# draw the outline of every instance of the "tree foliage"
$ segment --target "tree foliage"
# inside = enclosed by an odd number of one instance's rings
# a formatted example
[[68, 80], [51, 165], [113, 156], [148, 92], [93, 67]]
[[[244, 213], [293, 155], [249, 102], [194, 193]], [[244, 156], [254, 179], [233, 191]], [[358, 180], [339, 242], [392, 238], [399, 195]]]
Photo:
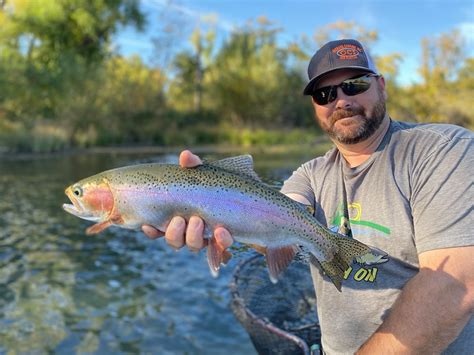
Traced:
[[412, 119], [421, 122], [444, 122], [457, 124], [474, 129], [474, 120], [472, 100], [474, 92], [474, 84], [472, 71], [473, 67], [473, 58], [468, 58], [464, 50], [466, 44], [457, 30], [439, 35], [421, 40], [422, 56], [419, 71], [422, 77], [422, 81], [409, 87], [397, 89], [400, 95], [405, 97], [404, 101], [399, 100], [399, 108], [408, 113]]
[[356, 38], [365, 45], [370, 48], [373, 43], [377, 41], [378, 37], [377, 31], [367, 29], [353, 21], [345, 22], [347, 21], [337, 21], [317, 29], [314, 34], [314, 39], [318, 47], [331, 40], [334, 40], [348, 38]]
[[[19, 77], [22, 90], [15, 90], [7, 96], [20, 105], [10, 106], [13, 110], [6, 113], [16, 119], [33, 120], [47, 115], [49, 119], [57, 116], [57, 109], [65, 99], [64, 94], [70, 91], [71, 84], [80, 86], [89, 80], [89, 72], [96, 72], [96, 67], [102, 63], [108, 53], [111, 37], [120, 25], [130, 24], [142, 28], [144, 24], [144, 18], [139, 9], [137, 0], [52, 0], [48, 1], [30, 0], [6, 0], [0, 10], [0, 63], [2, 67], [13, 67], [4, 80], [9, 83], [15, 82]], [[23, 97], [18, 99], [18, 91]]]
[[[0, 3], [0, 134], [0, 145], [10, 149], [44, 151], [99, 144], [190, 144], [216, 142], [251, 144], [258, 142], [280, 142], [292, 138], [304, 141], [297, 128], [315, 127], [310, 100], [301, 94], [306, 81], [306, 66], [316, 47], [328, 40], [351, 37], [359, 39], [370, 48], [378, 40], [378, 32], [361, 26], [355, 22], [337, 22], [316, 30], [313, 40], [305, 35], [283, 46], [279, 40], [283, 30], [266, 18], [261, 17], [223, 37], [212, 19], [196, 27], [190, 35], [188, 47], [178, 46], [175, 41], [183, 36], [184, 26], [180, 19], [167, 16], [154, 40], [158, 51], [154, 65], [146, 64], [138, 57], [125, 58], [113, 52], [110, 39], [121, 25], [132, 25], [139, 29], [146, 25], [137, 0], [7, 0]], [[471, 101], [474, 90], [474, 59], [466, 56], [465, 45], [459, 32], [454, 31], [425, 39], [420, 44], [422, 51], [419, 70], [422, 80], [409, 86], [401, 86], [397, 80], [403, 55], [395, 52], [373, 58], [386, 80], [389, 113], [396, 119], [429, 122], [448, 122], [474, 128], [474, 118]], [[298, 133], [291, 135], [286, 133], [289, 128]]]
[[74, 53], [90, 62], [104, 55], [112, 35], [117, 29], [118, 25], [134, 25], [140, 29], [144, 26], [144, 18], [139, 9], [137, 0], [62, 0], [41, 1], [37, 0], [5, 0], [0, 18], [0, 38], [7, 40], [1, 42], [18, 50], [23, 44], [26, 48], [28, 60], [33, 58], [45, 64], [59, 61], [63, 53]]

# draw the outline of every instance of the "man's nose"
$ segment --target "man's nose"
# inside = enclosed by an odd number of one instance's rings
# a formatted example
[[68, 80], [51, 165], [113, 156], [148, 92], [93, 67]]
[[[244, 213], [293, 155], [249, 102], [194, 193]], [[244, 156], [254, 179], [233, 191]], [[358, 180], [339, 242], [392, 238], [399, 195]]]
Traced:
[[341, 88], [337, 88], [336, 108], [337, 109], [347, 109], [352, 108], [353, 104], [353, 97], [347, 95], [343, 92]]

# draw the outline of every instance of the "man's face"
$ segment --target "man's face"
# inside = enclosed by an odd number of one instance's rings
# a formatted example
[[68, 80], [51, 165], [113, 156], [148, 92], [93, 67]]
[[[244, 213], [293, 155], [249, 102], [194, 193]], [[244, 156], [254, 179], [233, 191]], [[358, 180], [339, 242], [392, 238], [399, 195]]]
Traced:
[[[313, 105], [315, 110], [316, 119], [321, 128], [334, 140], [342, 144], [356, 144], [370, 137], [380, 126], [386, 113], [385, 100], [386, 102], [385, 83], [383, 77], [373, 77], [369, 79], [373, 82], [368, 90], [355, 96], [347, 96], [339, 87], [337, 90], [337, 97], [334, 101], [324, 105], [319, 105], [313, 101]], [[318, 84], [316, 88], [339, 84], [346, 79], [353, 78], [359, 75], [364, 75], [360, 71], [348, 69], [341, 69], [324, 77]]]

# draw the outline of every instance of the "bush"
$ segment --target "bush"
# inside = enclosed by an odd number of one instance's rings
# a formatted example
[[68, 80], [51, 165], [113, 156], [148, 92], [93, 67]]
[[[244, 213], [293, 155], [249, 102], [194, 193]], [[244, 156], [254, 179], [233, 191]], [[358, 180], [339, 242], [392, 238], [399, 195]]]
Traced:
[[0, 128], [0, 146], [3, 146], [5, 150], [12, 152], [23, 152], [46, 153], [64, 150], [69, 147], [67, 131], [60, 127], [48, 123], [40, 122], [37, 123], [29, 130], [21, 124], [8, 124], [4, 122]]

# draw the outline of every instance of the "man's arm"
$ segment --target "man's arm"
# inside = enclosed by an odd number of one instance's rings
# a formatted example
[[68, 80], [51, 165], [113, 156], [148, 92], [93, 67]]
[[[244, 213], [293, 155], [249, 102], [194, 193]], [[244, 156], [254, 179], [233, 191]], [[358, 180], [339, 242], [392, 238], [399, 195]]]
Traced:
[[288, 193], [287, 196], [292, 199], [303, 204], [307, 205], [311, 205], [307, 198], [299, 194], [293, 193]]
[[472, 316], [474, 309], [474, 246], [440, 249], [419, 254], [420, 272], [405, 285], [401, 294], [393, 306], [388, 317], [373, 335], [362, 346], [356, 354], [397, 353], [413, 354], [418, 353], [430, 354], [442, 352], [460, 333]]

